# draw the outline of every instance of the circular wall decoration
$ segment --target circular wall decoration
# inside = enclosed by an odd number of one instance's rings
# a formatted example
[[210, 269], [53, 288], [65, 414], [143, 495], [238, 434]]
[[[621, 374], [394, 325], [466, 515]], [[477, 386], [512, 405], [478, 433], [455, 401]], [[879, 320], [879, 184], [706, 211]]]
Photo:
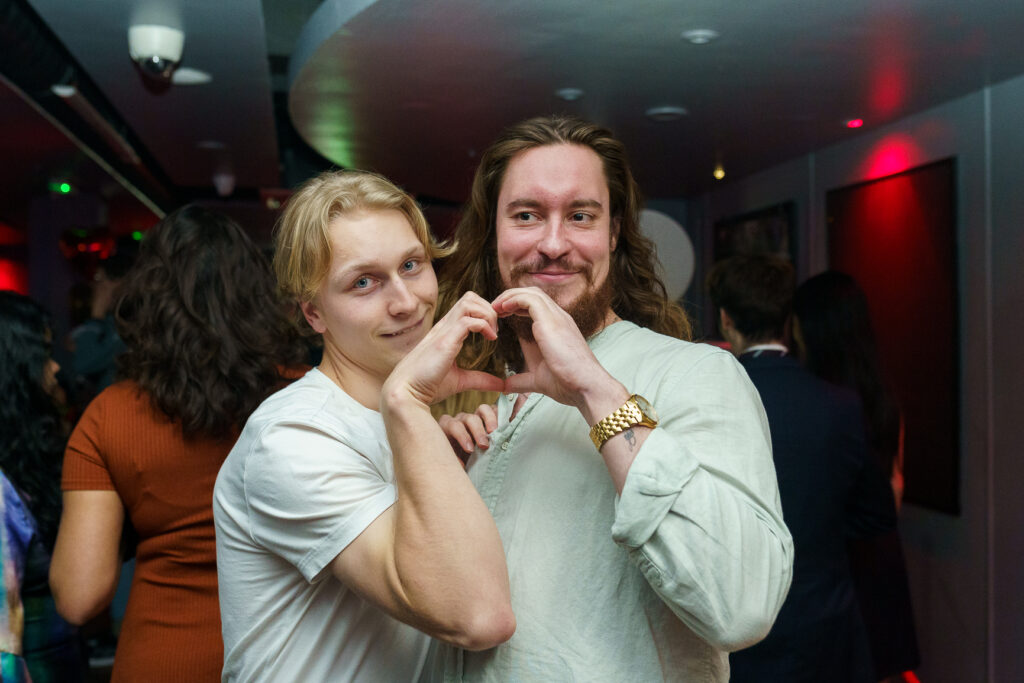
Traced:
[[645, 209], [641, 212], [640, 221], [641, 229], [648, 238], [654, 241], [661, 266], [661, 274], [670, 299], [677, 300], [686, 292], [693, 278], [695, 266], [695, 254], [692, 242], [682, 225], [666, 214], [657, 210]]

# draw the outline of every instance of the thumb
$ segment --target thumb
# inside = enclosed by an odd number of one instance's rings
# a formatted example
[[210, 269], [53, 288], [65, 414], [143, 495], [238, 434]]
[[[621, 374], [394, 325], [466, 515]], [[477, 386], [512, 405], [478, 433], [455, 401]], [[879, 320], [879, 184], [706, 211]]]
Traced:
[[456, 393], [471, 390], [477, 390], [487, 392], [496, 392], [501, 393], [505, 392], [505, 380], [489, 373], [481, 371], [459, 370]]
[[535, 391], [534, 380], [534, 374], [531, 372], [523, 372], [511, 376], [505, 379], [504, 385], [505, 385], [504, 393], [526, 393]]

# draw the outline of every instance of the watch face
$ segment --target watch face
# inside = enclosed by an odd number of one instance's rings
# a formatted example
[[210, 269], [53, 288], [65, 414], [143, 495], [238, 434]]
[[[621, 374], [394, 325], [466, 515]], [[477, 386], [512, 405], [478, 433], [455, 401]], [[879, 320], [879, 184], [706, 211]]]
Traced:
[[659, 419], [657, 413], [651, 404], [646, 399], [636, 394], [633, 398], [643, 414], [656, 423]]

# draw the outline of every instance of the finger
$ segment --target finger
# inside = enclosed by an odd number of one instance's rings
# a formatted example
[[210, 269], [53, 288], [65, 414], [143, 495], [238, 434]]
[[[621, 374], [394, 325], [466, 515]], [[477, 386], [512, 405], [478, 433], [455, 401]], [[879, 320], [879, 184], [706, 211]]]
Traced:
[[463, 424], [468, 430], [473, 440], [479, 448], [486, 450], [489, 444], [489, 437], [481, 418], [474, 414], [466, 414], [463, 418]]
[[488, 373], [481, 371], [465, 370], [457, 369], [458, 376], [457, 377], [457, 387], [454, 393], [457, 393], [469, 390], [476, 390], [488, 392], [496, 392], [501, 393], [505, 392], [505, 380]]
[[478, 320], [485, 322], [487, 327], [477, 327], [471, 331], [480, 332], [485, 336], [492, 339], [496, 338], [496, 333], [498, 321], [498, 317], [492, 306], [478, 296], [476, 301], [460, 301], [445, 317], [441, 319], [435, 327], [440, 327], [442, 331], [450, 327], [460, 328], [465, 326], [467, 321]]
[[492, 303], [492, 307], [500, 318], [512, 315], [527, 315], [535, 321], [539, 321], [544, 318], [564, 312], [553, 300], [537, 288], [518, 289], [506, 290]]
[[495, 321], [497, 316], [491, 304], [474, 292], [470, 291], [464, 294], [452, 309], [452, 311], [458, 310], [459, 314], [469, 313], [475, 317], [483, 317], [490, 320]]
[[497, 413], [495, 407], [490, 404], [485, 403], [478, 406], [476, 413], [481, 420], [485, 429], [488, 434], [496, 429], [498, 425], [497, 418]]
[[505, 388], [504, 393], [523, 393], [532, 392], [536, 390], [533, 383], [534, 379], [533, 373], [529, 372], [523, 372], [511, 376], [505, 379]]
[[472, 436], [466, 428], [465, 424], [460, 420], [444, 414], [438, 421], [439, 424], [452, 445], [453, 449], [461, 449], [467, 453], [474, 451], [474, 440]]

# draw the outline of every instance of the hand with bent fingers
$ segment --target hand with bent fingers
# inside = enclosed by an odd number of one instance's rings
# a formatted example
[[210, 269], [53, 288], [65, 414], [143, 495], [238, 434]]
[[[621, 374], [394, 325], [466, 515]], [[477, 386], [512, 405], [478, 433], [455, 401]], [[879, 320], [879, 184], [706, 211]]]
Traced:
[[507, 378], [505, 382], [507, 393], [540, 392], [563, 404], [575, 406], [582, 410], [589, 390], [618, 384], [599, 363], [570, 315], [538, 287], [508, 289], [496, 298], [492, 304], [499, 317], [517, 315], [532, 318], [534, 342], [519, 339], [528, 370]]
[[442, 415], [438, 422], [458, 455], [460, 449], [467, 455], [471, 453], [476, 446], [485, 451], [489, 445], [489, 434], [497, 428], [497, 412], [495, 406], [484, 403], [479, 406], [474, 413], [459, 413], [454, 416]]
[[455, 359], [468, 335], [478, 333], [491, 340], [496, 339], [497, 317], [491, 305], [474, 292], [466, 292], [452, 308], [396, 366], [386, 381], [382, 395], [382, 403], [397, 390], [406, 389], [412, 397], [426, 405], [430, 405], [453, 394], [468, 390], [493, 391], [504, 391], [504, 380], [485, 372], [465, 370], [457, 367]]

